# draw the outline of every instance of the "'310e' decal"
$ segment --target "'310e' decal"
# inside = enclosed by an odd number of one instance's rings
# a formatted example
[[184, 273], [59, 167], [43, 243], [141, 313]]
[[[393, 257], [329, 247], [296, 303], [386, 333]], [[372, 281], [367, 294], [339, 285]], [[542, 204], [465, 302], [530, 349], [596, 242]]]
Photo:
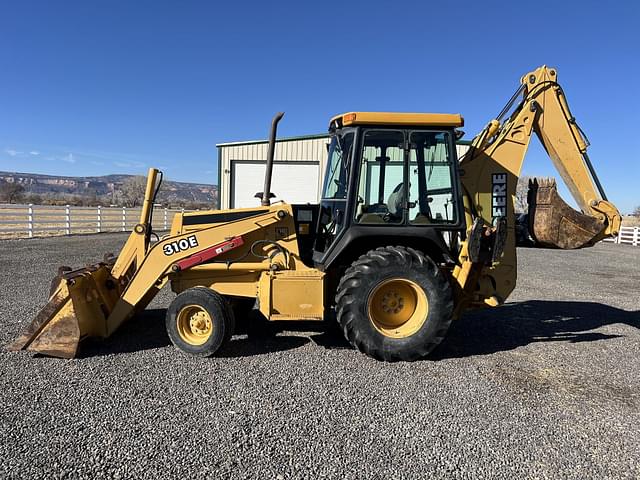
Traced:
[[171, 242], [163, 246], [163, 251], [166, 256], [170, 256], [172, 255], [198, 246], [198, 242], [195, 235], [192, 235], [185, 238], [175, 241]]

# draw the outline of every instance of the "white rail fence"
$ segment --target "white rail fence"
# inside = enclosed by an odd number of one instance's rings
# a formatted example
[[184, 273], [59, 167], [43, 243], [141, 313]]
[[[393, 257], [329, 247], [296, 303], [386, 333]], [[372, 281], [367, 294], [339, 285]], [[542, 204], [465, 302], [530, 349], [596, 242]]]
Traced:
[[[0, 204], [0, 238], [31, 237], [49, 235], [69, 235], [77, 233], [93, 233], [125, 231], [130, 231], [139, 220], [140, 208], [111, 207], [92, 207], [62, 206]], [[182, 209], [173, 209], [154, 207], [153, 228], [157, 231], [165, 231], [170, 229], [173, 214], [186, 211]], [[629, 245], [640, 246], [640, 227], [623, 227], [617, 236], [603, 241]]]
[[[10, 238], [29, 237], [49, 235], [68, 235], [80, 233], [92, 233], [130, 231], [139, 222], [141, 208], [111, 207], [96, 207], [29, 205], [0, 204], [0, 238]], [[170, 229], [174, 213], [184, 212], [184, 209], [172, 209], [155, 207], [153, 217], [153, 227], [157, 232]]]
[[617, 243], [618, 244], [629, 244], [635, 246], [640, 246], [640, 227], [628, 227], [622, 226], [617, 237], [605, 239], [604, 241]]

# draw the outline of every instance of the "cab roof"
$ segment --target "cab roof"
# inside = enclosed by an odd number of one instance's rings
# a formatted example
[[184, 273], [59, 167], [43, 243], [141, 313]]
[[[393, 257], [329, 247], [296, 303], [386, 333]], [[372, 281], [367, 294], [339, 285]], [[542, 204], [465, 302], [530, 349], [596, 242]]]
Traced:
[[463, 127], [464, 123], [463, 117], [459, 114], [427, 113], [409, 113], [387, 112], [347, 112], [333, 117], [330, 122], [329, 130], [333, 130], [344, 126], [357, 125], [415, 126]]

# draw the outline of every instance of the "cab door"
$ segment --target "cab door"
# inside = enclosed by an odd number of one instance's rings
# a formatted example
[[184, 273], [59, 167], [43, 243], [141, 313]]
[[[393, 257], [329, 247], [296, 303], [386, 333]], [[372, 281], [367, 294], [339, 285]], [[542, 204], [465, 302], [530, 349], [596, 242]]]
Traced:
[[322, 194], [320, 204], [314, 250], [314, 262], [320, 262], [324, 255], [336, 240], [345, 227], [348, 199], [351, 163], [354, 147], [356, 131], [352, 129], [344, 132], [337, 132], [333, 137], [329, 149]]

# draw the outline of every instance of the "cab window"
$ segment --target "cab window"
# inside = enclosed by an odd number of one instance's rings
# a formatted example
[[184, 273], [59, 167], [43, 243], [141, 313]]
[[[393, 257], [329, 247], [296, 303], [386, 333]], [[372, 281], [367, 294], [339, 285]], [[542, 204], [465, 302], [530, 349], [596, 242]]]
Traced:
[[360, 161], [357, 203], [355, 215], [355, 222], [361, 224], [394, 224], [403, 223], [404, 219], [403, 205], [406, 197], [406, 190], [404, 186], [404, 135], [403, 131], [381, 130], [369, 130], [364, 133]]
[[318, 220], [315, 247], [316, 252], [325, 252], [335, 240], [344, 227], [348, 184], [352, 147], [354, 136], [354, 132], [348, 132], [341, 136], [336, 134], [333, 138], [330, 145]]
[[453, 160], [455, 157], [452, 153], [451, 148], [452, 142], [449, 132], [412, 132], [409, 137], [410, 153], [408, 217], [411, 224], [430, 224], [457, 223], [456, 215], [457, 209], [455, 204]]
[[332, 140], [329, 149], [328, 159], [324, 184], [323, 199], [338, 199], [345, 200], [347, 196], [348, 177], [348, 165], [350, 158], [351, 147], [353, 142], [354, 133], [348, 133], [343, 136], [336, 135]]

